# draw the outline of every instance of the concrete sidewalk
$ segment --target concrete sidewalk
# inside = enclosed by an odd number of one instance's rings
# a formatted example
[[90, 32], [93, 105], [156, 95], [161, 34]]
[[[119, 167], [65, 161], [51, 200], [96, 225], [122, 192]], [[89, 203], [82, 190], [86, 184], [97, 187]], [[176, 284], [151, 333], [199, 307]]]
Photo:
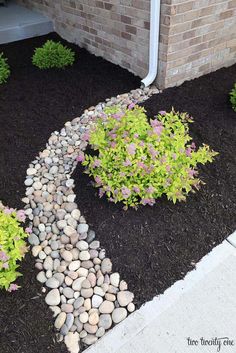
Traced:
[[108, 333], [94, 345], [84, 352], [89, 353], [193, 353], [236, 353], [236, 247], [236, 232], [234, 234], [201, 260], [197, 265], [196, 270], [189, 272], [183, 280], [177, 282], [162, 295], [147, 303]]
[[53, 31], [53, 25], [51, 20], [47, 17], [42, 14], [32, 10], [26, 8], [17, 4], [13, 1], [9, 1], [6, 6], [0, 6], [0, 44], [2, 44], [24, 39], [46, 34]]

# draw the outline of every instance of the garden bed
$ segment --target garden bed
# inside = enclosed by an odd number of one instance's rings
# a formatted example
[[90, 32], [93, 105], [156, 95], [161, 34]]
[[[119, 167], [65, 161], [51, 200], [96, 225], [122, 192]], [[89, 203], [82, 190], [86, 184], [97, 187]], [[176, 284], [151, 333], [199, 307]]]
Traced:
[[[90, 54], [85, 50], [69, 44], [64, 41], [55, 34], [31, 39], [0, 46], [0, 52], [3, 51], [11, 68], [11, 76], [8, 82], [0, 87], [0, 137], [1, 147], [0, 160], [1, 164], [0, 175], [0, 198], [7, 206], [20, 208], [23, 206], [21, 199], [25, 193], [25, 187], [24, 183], [27, 167], [39, 152], [44, 149], [49, 137], [54, 130], [59, 130], [64, 126], [65, 122], [81, 115], [85, 109], [105, 99], [138, 87], [140, 80], [125, 70], [102, 59]], [[33, 269], [35, 260], [28, 254], [20, 270], [24, 275], [16, 282], [23, 287], [18, 291], [11, 294], [0, 291], [0, 350], [7, 353], [16, 352], [23, 353], [66, 352], [66, 347], [62, 344], [55, 343], [52, 315], [44, 301], [41, 291], [41, 286], [35, 279], [37, 272]], [[42, 71], [34, 67], [30, 61], [35, 47], [41, 46], [48, 39], [59, 39], [71, 47], [76, 53], [76, 63], [71, 67], [64, 70], [50, 70]]]
[[170, 111], [173, 105], [176, 111], [186, 111], [194, 117], [195, 122], [190, 125], [190, 133], [197, 145], [204, 143], [209, 144], [214, 150], [219, 152], [213, 163], [200, 167], [200, 177], [206, 184], [195, 194], [190, 194], [186, 203], [179, 203], [175, 205], [163, 197], [153, 207], [141, 206], [137, 211], [133, 210], [123, 211], [122, 206], [109, 203], [105, 198], [99, 199], [97, 191], [91, 185], [91, 179], [83, 172], [83, 168], [79, 164], [73, 176], [75, 180], [78, 206], [92, 228], [96, 230], [97, 237], [105, 248], [113, 263], [113, 270], [118, 271], [129, 284], [130, 291], [134, 291], [136, 302], [139, 306], [146, 301], [161, 293], [176, 281], [184, 277], [188, 271], [194, 268], [195, 264], [214, 247], [221, 242], [236, 229], [236, 200], [235, 185], [236, 175], [235, 162], [236, 140], [236, 114], [230, 106], [228, 93], [234, 85], [236, 74], [236, 65], [185, 83], [179, 87], [165, 90], [162, 94], [155, 95], [143, 104], [151, 118], [161, 110]]

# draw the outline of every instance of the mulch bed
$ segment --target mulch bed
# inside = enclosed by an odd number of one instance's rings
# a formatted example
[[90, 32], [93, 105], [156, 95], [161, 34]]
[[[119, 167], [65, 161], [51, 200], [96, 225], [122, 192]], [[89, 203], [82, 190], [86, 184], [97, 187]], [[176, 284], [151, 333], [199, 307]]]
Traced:
[[128, 282], [130, 290], [134, 292], [136, 300], [138, 306], [157, 295], [161, 293], [175, 282], [183, 278], [187, 272], [193, 269], [195, 264], [214, 247], [220, 243], [236, 229], [236, 152], [236, 113], [231, 109], [228, 94], [236, 80], [236, 65], [185, 83], [181, 87], [167, 89], [161, 94], [155, 95], [143, 104], [151, 118], [161, 110], [170, 111], [173, 105], [176, 111], [186, 111], [194, 117], [195, 122], [190, 125], [190, 133], [197, 144], [207, 143], [219, 153], [214, 162], [200, 168], [200, 177], [206, 184], [195, 194], [190, 194], [186, 203], [179, 203], [175, 205], [163, 197], [153, 207], [143, 206], [136, 211], [131, 209], [127, 211], [122, 211], [122, 205], [117, 205], [108, 202], [105, 198], [99, 199], [88, 175], [83, 174], [83, 168], [79, 164], [73, 176], [76, 182], [76, 190], [78, 207], [85, 216], [87, 221], [96, 232], [98, 238], [113, 262], [113, 271], [119, 271], [123, 279]]
[[[23, 206], [21, 200], [25, 192], [24, 182], [28, 166], [38, 153], [43, 150], [50, 135], [55, 130], [59, 130], [65, 122], [81, 115], [85, 109], [109, 97], [137, 88], [140, 84], [140, 79], [121, 68], [91, 54], [77, 46], [68, 44], [55, 34], [48, 35], [0, 46], [0, 52], [3, 51], [11, 67], [11, 76], [8, 83], [0, 86], [0, 140], [1, 144], [0, 163], [0, 200], [10, 207], [19, 208]], [[35, 280], [34, 261], [28, 254], [21, 268], [23, 276], [18, 282], [23, 287], [17, 292], [10, 294], [0, 291], [0, 351], [7, 353], [43, 353], [48, 352], [53, 353], [66, 352], [64, 345], [54, 343], [53, 323], [50, 312], [41, 295], [40, 286]], [[35, 47], [41, 46], [48, 39], [55, 39], [67, 44], [76, 51], [77, 60], [73, 66], [64, 70], [50, 70], [42, 71], [34, 67], [30, 61]]]

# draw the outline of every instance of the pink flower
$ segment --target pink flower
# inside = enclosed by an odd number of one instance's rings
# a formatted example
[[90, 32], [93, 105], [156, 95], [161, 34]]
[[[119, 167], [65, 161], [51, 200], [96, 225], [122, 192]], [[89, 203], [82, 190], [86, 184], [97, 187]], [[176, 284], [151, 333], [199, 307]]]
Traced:
[[196, 146], [194, 142], [192, 142], [192, 144], [190, 146], [192, 150], [195, 150], [196, 148]]
[[139, 193], [140, 192], [140, 188], [136, 186], [134, 186], [133, 189], [134, 192]]
[[158, 135], [159, 136], [160, 136], [163, 130], [163, 126], [161, 125], [157, 126], [156, 125], [153, 129], [154, 133]]
[[104, 194], [104, 192], [103, 188], [100, 188], [99, 191], [99, 196], [101, 199]]
[[198, 174], [196, 173], [198, 172], [193, 169], [188, 169], [187, 173], [188, 172], [189, 177], [193, 178], [194, 176], [194, 175]]
[[125, 166], [131, 166], [132, 164], [130, 160], [128, 159], [127, 158], [125, 162], [123, 162], [124, 167]]
[[16, 215], [17, 219], [21, 222], [25, 222], [26, 217], [25, 214], [24, 210], [18, 210]]
[[84, 141], [89, 141], [90, 136], [89, 133], [85, 132], [81, 137], [81, 140]]
[[80, 152], [76, 159], [78, 162], [83, 162], [85, 160], [85, 156], [83, 152]]
[[149, 152], [151, 155], [153, 160], [157, 155], [158, 154], [154, 147], [150, 147]]
[[115, 148], [116, 146], [116, 144], [113, 140], [110, 144], [111, 148]]
[[189, 147], [185, 150], [186, 156], [190, 157], [191, 155], [192, 149]]
[[3, 263], [2, 267], [5, 269], [8, 269], [9, 267], [9, 266], [8, 262], [4, 262], [6, 263]]
[[9, 292], [16, 291], [19, 287], [19, 286], [13, 283], [12, 283], [8, 289]]
[[102, 115], [100, 115], [103, 120], [106, 120], [107, 116], [103, 111], [101, 114]]
[[128, 198], [131, 194], [131, 193], [130, 189], [126, 187], [122, 187], [121, 189], [122, 195], [125, 197], [123, 198]]
[[128, 107], [129, 110], [131, 110], [135, 107], [135, 103], [133, 101]]
[[131, 144], [127, 146], [127, 151], [130, 155], [134, 155], [136, 150], [136, 147], [134, 143], [131, 143]]
[[100, 177], [98, 176], [96, 176], [95, 179], [96, 183], [100, 185], [102, 184], [102, 181]]
[[147, 204], [151, 206], [153, 206], [155, 203], [155, 199], [151, 198], [145, 198], [141, 200], [141, 202], [143, 205], [147, 205]]
[[155, 127], [162, 126], [162, 122], [158, 121], [160, 120], [155, 119], [153, 120], [151, 120], [150, 123], [153, 128]]
[[160, 115], [165, 115], [166, 113], [167, 112], [162, 110], [160, 111], [159, 112]]
[[139, 145], [142, 147], [146, 146], [145, 145], [145, 144], [142, 140]]
[[140, 137], [139, 136], [139, 134], [135, 133], [134, 136], [136, 138]]
[[177, 157], [176, 153], [173, 153], [172, 156], [175, 161], [177, 158]]
[[101, 160], [97, 159], [95, 159], [93, 163], [93, 166], [94, 168], [102, 166], [101, 165]]
[[152, 186], [149, 186], [146, 190], [146, 191], [148, 194], [152, 194], [155, 190], [156, 189]]
[[166, 167], [166, 171], [169, 172], [170, 172], [171, 168], [168, 164]]
[[126, 174], [123, 172], [121, 172], [119, 173], [120, 177], [125, 177]]
[[31, 234], [32, 232], [32, 228], [28, 227], [25, 229], [26, 233]]
[[14, 209], [12, 208], [5, 208], [3, 212], [6, 214], [12, 214], [14, 211]]
[[123, 112], [117, 113], [116, 113], [111, 116], [118, 121], [122, 120], [121, 119], [124, 115], [124, 113]]
[[160, 163], [162, 163], [162, 164], [166, 162], [166, 157], [164, 156], [160, 158]]
[[145, 164], [142, 162], [138, 161], [137, 166], [140, 168], [145, 168]]
[[124, 138], [128, 136], [129, 135], [128, 131], [124, 131], [123, 135], [121, 136]]

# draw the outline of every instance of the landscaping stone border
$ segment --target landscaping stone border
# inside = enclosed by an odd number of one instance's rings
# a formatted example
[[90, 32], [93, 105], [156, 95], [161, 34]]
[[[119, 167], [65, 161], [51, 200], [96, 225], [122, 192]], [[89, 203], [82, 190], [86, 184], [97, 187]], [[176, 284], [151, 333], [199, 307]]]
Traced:
[[152, 95], [159, 92], [155, 87], [132, 90], [131, 92], [113, 97], [85, 111], [82, 116], [66, 123], [60, 132], [55, 131], [51, 135], [46, 147], [29, 166], [25, 183], [26, 187], [26, 194], [22, 201], [26, 204], [25, 212], [31, 222], [32, 232], [29, 236], [29, 242], [32, 246], [32, 252], [36, 260], [35, 266], [39, 271], [36, 279], [43, 284], [43, 291], [47, 293], [45, 300], [54, 314], [55, 320], [55, 328], [59, 331], [58, 340], [64, 340], [69, 350], [74, 353], [79, 352], [81, 344], [88, 346], [94, 343], [109, 329], [126, 318], [129, 313], [135, 310], [133, 302], [134, 295], [128, 289], [127, 283], [120, 279], [119, 273], [112, 273], [112, 261], [106, 257], [105, 249], [101, 248], [99, 241], [95, 239], [95, 232], [90, 229], [85, 219], [81, 214], [75, 201], [76, 196], [73, 191], [74, 181], [71, 176], [76, 166], [79, 152], [85, 150], [87, 143], [85, 137], [95, 119], [100, 116], [105, 107], [119, 104], [123, 109], [133, 102], [141, 103]]

